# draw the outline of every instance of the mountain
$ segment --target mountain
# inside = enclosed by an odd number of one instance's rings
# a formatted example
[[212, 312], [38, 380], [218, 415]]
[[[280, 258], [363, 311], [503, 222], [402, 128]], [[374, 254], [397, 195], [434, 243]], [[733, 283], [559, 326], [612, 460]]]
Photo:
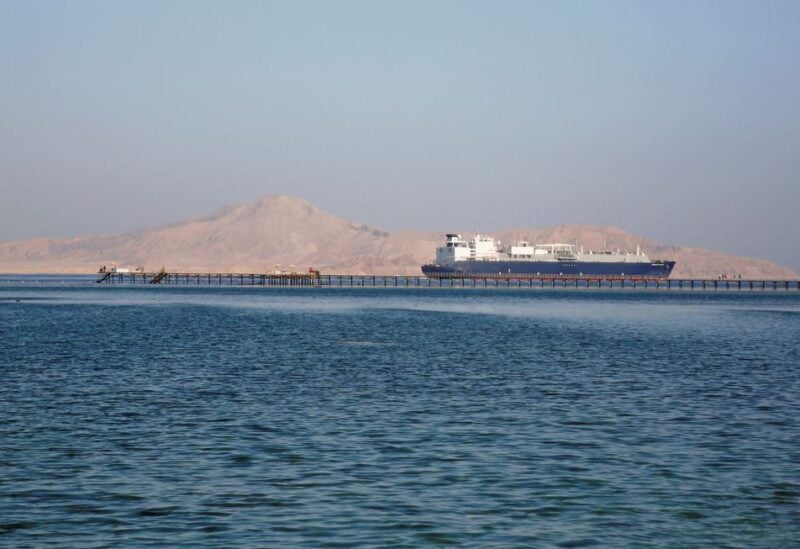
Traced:
[[[179, 223], [116, 235], [55, 239], [38, 238], [0, 244], [0, 273], [94, 273], [102, 265], [143, 266], [148, 270], [166, 269], [193, 272], [268, 272], [278, 270], [305, 271], [311, 266], [325, 272], [393, 274], [419, 274], [420, 265], [431, 260], [444, 235], [438, 233], [415, 231], [388, 232], [338, 218], [301, 199], [273, 194], [249, 204], [225, 207], [208, 216], [191, 219]], [[638, 245], [652, 257], [678, 260], [673, 277], [715, 277], [720, 273], [770, 279], [800, 278], [794, 271], [764, 260], [736, 257], [713, 251], [690, 247], [665, 245], [610, 226], [567, 225], [546, 229], [517, 229], [493, 234], [505, 243], [523, 240], [534, 242], [576, 242], [588, 249], [615, 248], [635, 250]]]
[[144, 266], [149, 270], [157, 270], [164, 266], [171, 270], [210, 272], [260, 272], [278, 270], [306, 270], [310, 267], [358, 272], [394, 272], [399, 266], [404, 273], [420, 267], [416, 258], [431, 256], [439, 238], [433, 234], [428, 241], [423, 233], [390, 233], [338, 218], [300, 199], [276, 194], [249, 204], [225, 207], [208, 216], [169, 225], [112, 236], [89, 236], [67, 239], [33, 239], [0, 244], [0, 272], [30, 273], [34, 272], [95, 273], [100, 265]]

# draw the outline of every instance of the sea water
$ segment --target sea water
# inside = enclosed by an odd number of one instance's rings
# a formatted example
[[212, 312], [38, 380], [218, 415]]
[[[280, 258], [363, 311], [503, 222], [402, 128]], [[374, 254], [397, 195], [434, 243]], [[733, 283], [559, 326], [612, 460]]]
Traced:
[[788, 547], [800, 541], [800, 293], [749, 292], [549, 290], [100, 287], [85, 279], [7, 277], [0, 285], [0, 546], [358, 546], [634, 547], [673, 546]]

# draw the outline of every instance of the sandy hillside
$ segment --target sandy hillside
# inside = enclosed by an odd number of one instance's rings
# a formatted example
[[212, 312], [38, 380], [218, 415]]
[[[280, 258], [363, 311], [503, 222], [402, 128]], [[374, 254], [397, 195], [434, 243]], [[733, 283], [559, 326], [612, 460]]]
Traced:
[[[268, 272], [276, 270], [306, 271], [311, 266], [327, 272], [393, 274], [417, 274], [421, 264], [431, 260], [443, 236], [437, 233], [414, 231], [389, 232], [341, 219], [301, 199], [275, 194], [248, 204], [225, 207], [210, 215], [173, 224], [117, 235], [56, 239], [37, 238], [0, 244], [0, 273], [95, 273], [100, 266], [116, 264], [122, 267], [144, 266], [148, 270], [158, 270], [163, 266], [169, 270], [212, 272]], [[678, 261], [673, 277], [715, 277], [720, 273], [751, 278], [799, 278], [795, 271], [764, 260], [737, 257], [703, 249], [662, 244], [611, 226], [566, 225], [545, 229], [520, 229], [497, 232], [494, 236], [508, 243], [523, 239], [534, 242], [576, 242], [587, 249], [616, 248], [634, 250], [639, 246], [653, 258], [673, 259]]]

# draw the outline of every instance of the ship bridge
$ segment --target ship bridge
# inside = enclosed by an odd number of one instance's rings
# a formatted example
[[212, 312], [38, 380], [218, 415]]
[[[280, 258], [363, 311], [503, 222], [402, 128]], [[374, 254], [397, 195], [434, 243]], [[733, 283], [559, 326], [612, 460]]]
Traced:
[[436, 253], [436, 262], [439, 264], [448, 264], [459, 261], [475, 260], [478, 261], [495, 261], [499, 259], [499, 251], [498, 242], [492, 237], [478, 234], [474, 237], [467, 240], [463, 239], [460, 234], [448, 233], [446, 236], [446, 241], [445, 245], [437, 248]]

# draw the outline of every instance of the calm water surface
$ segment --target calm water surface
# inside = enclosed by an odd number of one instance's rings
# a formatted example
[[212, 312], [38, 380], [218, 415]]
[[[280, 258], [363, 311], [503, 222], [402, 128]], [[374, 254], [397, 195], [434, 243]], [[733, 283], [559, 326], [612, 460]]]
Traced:
[[670, 546], [789, 547], [800, 538], [800, 293], [746, 293], [512, 290], [177, 288], [97, 287], [74, 280], [23, 284], [7, 278], [0, 286], [0, 546], [238, 545], [261, 546], [495, 546], [499, 547]]

